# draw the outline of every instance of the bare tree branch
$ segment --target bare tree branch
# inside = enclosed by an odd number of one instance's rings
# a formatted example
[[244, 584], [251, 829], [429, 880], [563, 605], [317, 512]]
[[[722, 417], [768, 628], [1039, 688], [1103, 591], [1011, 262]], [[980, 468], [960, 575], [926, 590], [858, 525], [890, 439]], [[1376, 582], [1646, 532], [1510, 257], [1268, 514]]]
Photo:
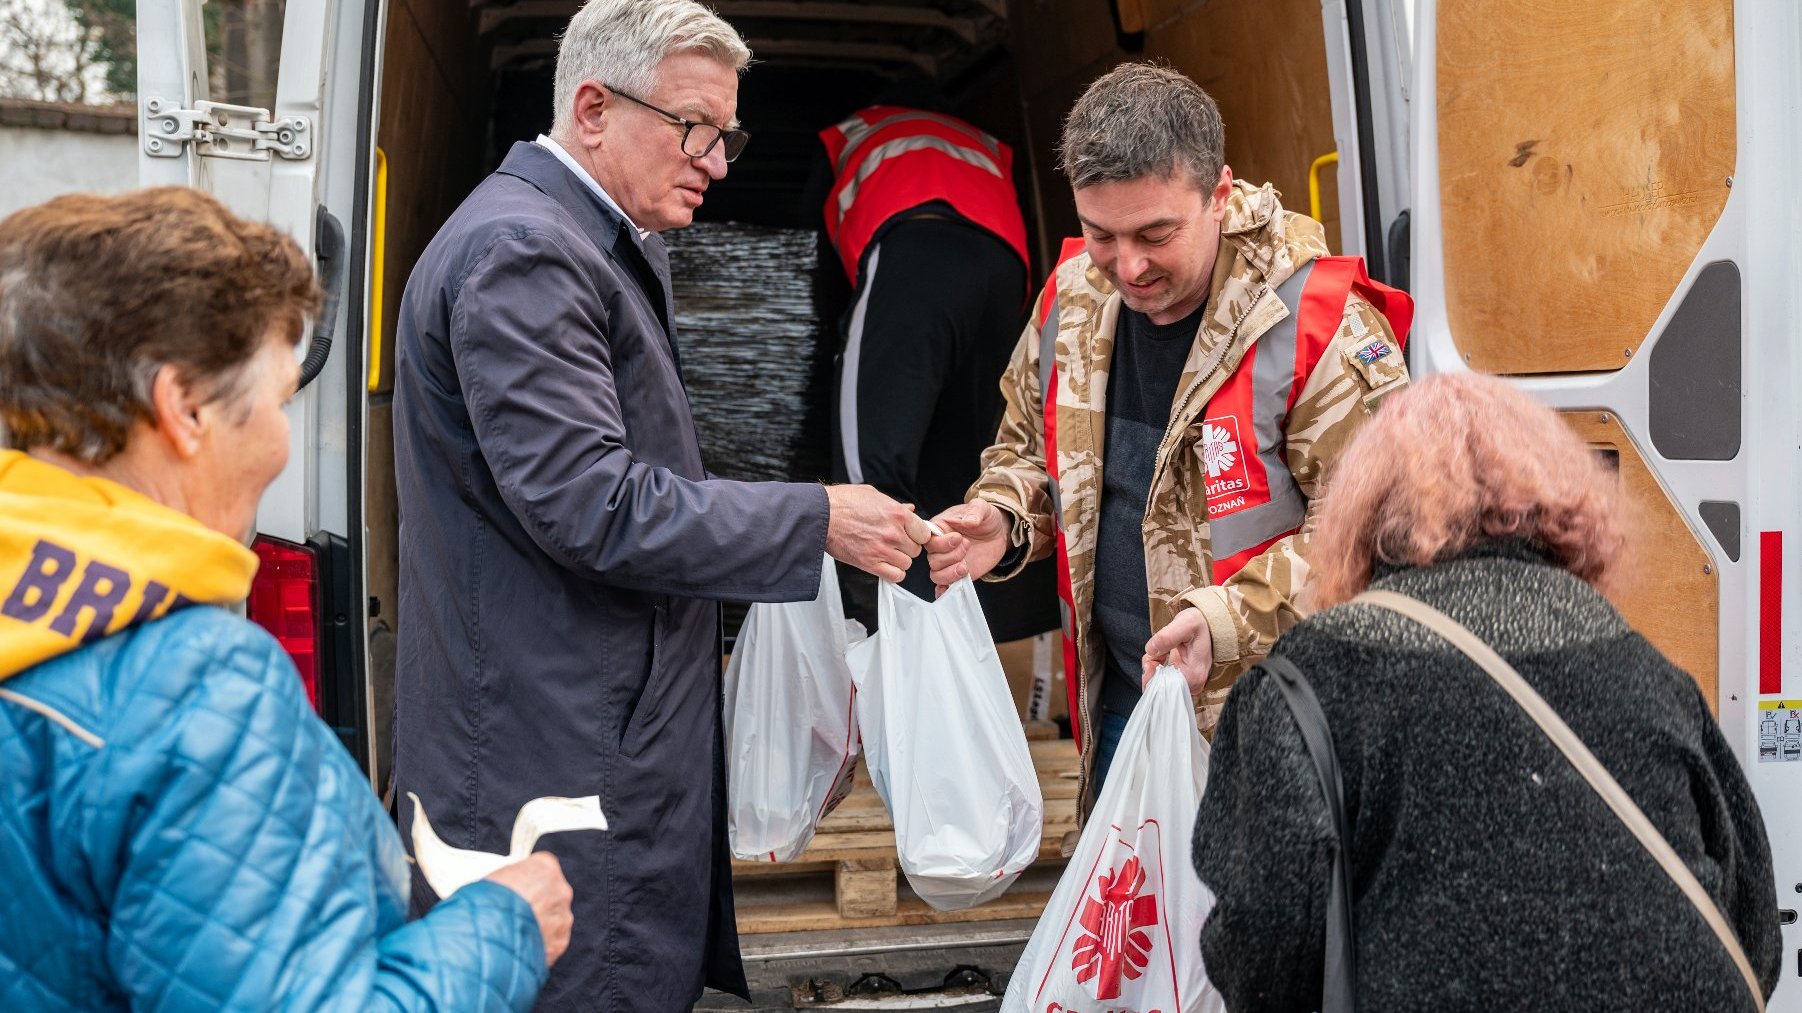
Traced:
[[0, 96], [69, 103], [113, 100], [107, 84], [107, 70], [99, 50], [101, 33], [96, 26], [80, 23], [60, 0], [8, 0], [0, 6]]

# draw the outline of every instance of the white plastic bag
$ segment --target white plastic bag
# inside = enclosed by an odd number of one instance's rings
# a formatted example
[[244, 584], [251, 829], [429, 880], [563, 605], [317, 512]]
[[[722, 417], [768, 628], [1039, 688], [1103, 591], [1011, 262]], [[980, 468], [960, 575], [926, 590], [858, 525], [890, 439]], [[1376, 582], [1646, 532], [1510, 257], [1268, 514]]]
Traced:
[[1208, 749], [1197, 730], [1190, 695], [1180, 671], [1165, 666], [1156, 672], [1124, 731], [1095, 808], [1010, 981], [1002, 1007], [1003, 1013], [1043, 1013], [1047, 1010], [1152, 1013], [1214, 1013], [1225, 1009], [1222, 997], [1206, 979], [1199, 947], [1199, 932], [1215, 901], [1191, 865], [1191, 833], [1207, 773]]
[[974, 906], [999, 896], [1039, 854], [1044, 805], [1030, 751], [972, 583], [964, 578], [935, 602], [924, 602], [898, 586], [884, 582], [879, 588], [879, 632], [850, 651], [850, 664], [858, 690], [857, 707], [869, 772], [893, 820], [900, 865], [916, 893], [939, 911]]
[[847, 647], [864, 639], [863, 626], [844, 616], [834, 561], [826, 557], [818, 595], [810, 602], [751, 605], [724, 676], [724, 721], [729, 791], [728, 814], [731, 848], [737, 859], [786, 863], [801, 854], [813, 837], [819, 821], [849, 794], [859, 749], [852, 677], [845, 661]]

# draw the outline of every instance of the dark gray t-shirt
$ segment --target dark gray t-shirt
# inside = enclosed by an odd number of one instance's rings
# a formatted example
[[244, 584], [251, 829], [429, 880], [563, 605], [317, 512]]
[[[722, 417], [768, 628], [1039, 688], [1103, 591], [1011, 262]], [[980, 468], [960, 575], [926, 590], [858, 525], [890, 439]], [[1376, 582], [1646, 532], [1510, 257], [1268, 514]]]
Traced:
[[1161, 326], [1129, 308], [1121, 310], [1107, 388], [1107, 425], [1095, 569], [1093, 628], [1104, 646], [1106, 665], [1102, 691], [1102, 709], [1129, 715], [1141, 694], [1141, 663], [1144, 646], [1152, 634], [1148, 609], [1148, 582], [1144, 563], [1143, 520], [1159, 447], [1169, 422], [1183, 366], [1201, 322], [1205, 304], [1181, 321]]

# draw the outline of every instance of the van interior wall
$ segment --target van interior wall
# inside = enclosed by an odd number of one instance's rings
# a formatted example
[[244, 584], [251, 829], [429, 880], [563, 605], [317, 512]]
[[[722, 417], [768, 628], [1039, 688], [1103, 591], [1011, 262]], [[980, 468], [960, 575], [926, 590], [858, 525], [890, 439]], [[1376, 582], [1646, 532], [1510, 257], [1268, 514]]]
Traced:
[[[1014, 148], [1016, 181], [1026, 215], [1035, 276], [1042, 276], [1061, 238], [1077, 234], [1073, 203], [1054, 156], [1061, 123], [1071, 103], [1094, 78], [1125, 59], [1161, 59], [1194, 78], [1218, 100], [1226, 124], [1228, 161], [1239, 178], [1276, 184], [1292, 209], [1306, 210], [1308, 165], [1334, 146], [1319, 0], [1010, 0], [1008, 39], [949, 78], [931, 82], [946, 108]], [[369, 587], [377, 605], [372, 628], [392, 627], [397, 599], [398, 516], [393, 487], [391, 390], [395, 325], [406, 281], [419, 254], [454, 208], [517, 140], [530, 139], [548, 126], [554, 55], [507, 61], [493, 69], [494, 49], [480, 34], [476, 8], [461, 2], [395, 0], [388, 6], [379, 142], [389, 160], [380, 384], [370, 403], [366, 518], [370, 534]], [[805, 401], [828, 396], [837, 320], [850, 292], [830, 253], [770, 231], [816, 229], [819, 212], [807, 184], [821, 153], [817, 133], [856, 109], [900, 92], [893, 69], [850, 60], [806, 63], [774, 56], [753, 66], [740, 85], [740, 118], [755, 137], [746, 154], [710, 192], [696, 222], [738, 229], [694, 245], [697, 266], [724, 250], [738, 273], [729, 299], [799, 298], [788, 274], [811, 271], [814, 286], [806, 324], [817, 334]], [[817, 403], [798, 413], [795, 426], [805, 429], [789, 473], [745, 476], [813, 478], [820, 466], [825, 414]], [[1337, 247], [1335, 191], [1331, 177], [1322, 179], [1329, 236]], [[699, 309], [712, 321], [734, 321], [734, 310], [717, 299]], [[376, 699], [377, 732], [386, 756], [388, 700]], [[373, 681], [381, 694], [389, 681], [379, 648]], [[766, 284], [742, 272], [783, 272], [784, 278]], [[756, 236], [757, 242], [720, 245], [725, 235]], [[681, 236], [672, 236], [674, 263], [681, 265]], [[710, 409], [697, 396], [697, 414]]]
[[[1218, 103], [1225, 126], [1227, 162], [1238, 179], [1275, 185], [1289, 210], [1308, 212], [1308, 169], [1317, 157], [1336, 150], [1320, 0], [1169, 0], [1011, 0], [1010, 13], [1019, 83], [1041, 194], [1045, 238], [1035, 253], [1055, 252], [1059, 238], [1079, 234], [1067, 184], [1055, 168], [1055, 150], [1065, 113], [1093, 80], [1122, 61], [1161, 60], [1200, 84]], [[1330, 168], [1322, 172], [1323, 221], [1333, 250], [1340, 250], [1336, 184]]]

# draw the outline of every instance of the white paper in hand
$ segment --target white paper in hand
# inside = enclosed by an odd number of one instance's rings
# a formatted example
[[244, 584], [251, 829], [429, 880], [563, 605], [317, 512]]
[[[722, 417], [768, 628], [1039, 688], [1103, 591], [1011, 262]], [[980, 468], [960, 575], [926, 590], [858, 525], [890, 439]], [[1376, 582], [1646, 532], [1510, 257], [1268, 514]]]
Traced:
[[481, 880], [499, 869], [522, 860], [531, 854], [541, 836], [551, 833], [584, 830], [606, 830], [608, 826], [596, 795], [578, 798], [540, 797], [524, 804], [516, 815], [508, 854], [503, 855], [455, 848], [444, 843], [432, 828], [418, 795], [408, 792], [414, 807], [412, 830], [414, 857], [428, 883], [441, 900], [467, 884]]
[[1207, 980], [1197, 940], [1215, 899], [1191, 868], [1191, 832], [1207, 774], [1208, 747], [1197, 731], [1190, 694], [1179, 670], [1159, 667], [1124, 730], [1106, 780], [1076, 848], [1012, 976], [1002, 1007], [1003, 1013], [1040, 1013], [1045, 1010], [1127, 1010], [1162, 1013], [1220, 1013], [1225, 1003]]

